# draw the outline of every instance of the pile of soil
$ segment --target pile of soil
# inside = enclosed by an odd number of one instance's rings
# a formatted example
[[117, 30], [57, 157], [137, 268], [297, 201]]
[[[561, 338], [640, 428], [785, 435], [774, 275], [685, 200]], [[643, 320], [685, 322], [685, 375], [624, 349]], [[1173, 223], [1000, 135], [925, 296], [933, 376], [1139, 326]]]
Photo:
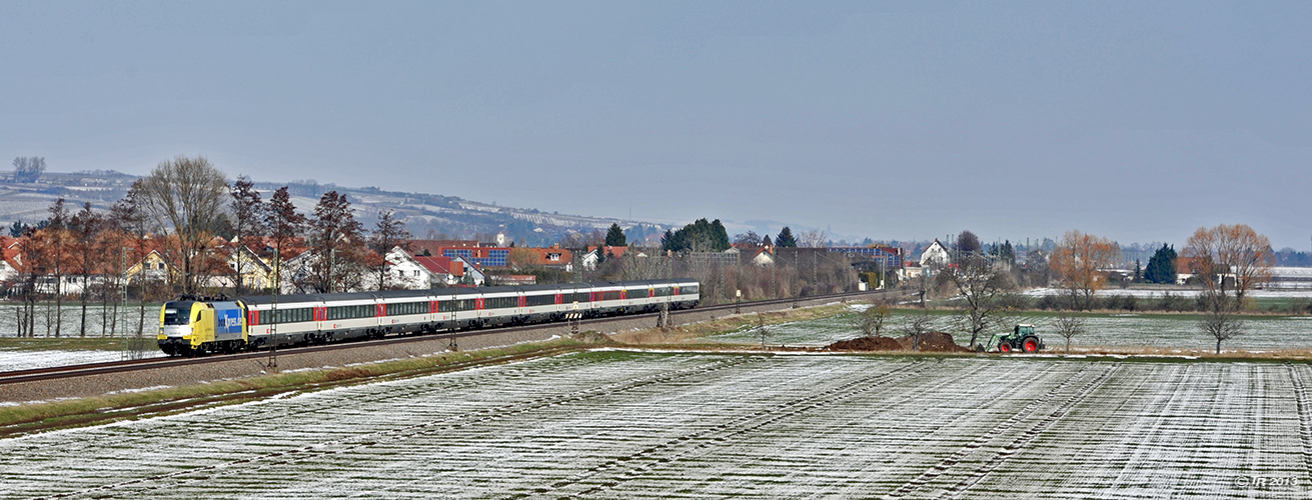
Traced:
[[[919, 347], [919, 351], [930, 352], [972, 352], [968, 348], [956, 344], [950, 334], [943, 332], [931, 332], [922, 337]], [[911, 350], [914, 344], [914, 339], [909, 336], [897, 338], [897, 342], [906, 350]]]
[[824, 350], [876, 351], [895, 350], [903, 350], [902, 345], [895, 339], [888, 337], [858, 337], [858, 338], [836, 342], [825, 347]]
[[[889, 337], [860, 337], [833, 343], [821, 349], [827, 351], [911, 351], [915, 341], [909, 336], [905, 336], [894, 339]], [[968, 348], [955, 344], [951, 335], [943, 332], [934, 332], [926, 335], [921, 339], [919, 349], [925, 352], [971, 352]]]

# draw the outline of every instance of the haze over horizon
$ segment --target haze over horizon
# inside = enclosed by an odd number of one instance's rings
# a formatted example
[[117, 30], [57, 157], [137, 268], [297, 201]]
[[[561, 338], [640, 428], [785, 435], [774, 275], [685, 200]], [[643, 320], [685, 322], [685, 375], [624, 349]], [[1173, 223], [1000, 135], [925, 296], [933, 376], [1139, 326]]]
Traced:
[[1312, 4], [1295, 2], [1054, 2], [654, 3], [6, 2], [0, 5], [0, 91], [7, 97], [0, 126], [0, 156], [45, 156], [51, 171], [110, 169], [141, 175], [172, 156], [204, 154], [231, 177], [244, 173], [269, 182], [308, 179], [348, 186], [431, 193], [563, 213], [667, 221], [709, 218], [826, 229], [837, 237], [920, 240], [971, 230], [987, 241], [1059, 236], [1071, 228], [1127, 242], [1182, 242], [1199, 226], [1245, 222], [1271, 238], [1273, 246], [1308, 250], [1312, 151]]

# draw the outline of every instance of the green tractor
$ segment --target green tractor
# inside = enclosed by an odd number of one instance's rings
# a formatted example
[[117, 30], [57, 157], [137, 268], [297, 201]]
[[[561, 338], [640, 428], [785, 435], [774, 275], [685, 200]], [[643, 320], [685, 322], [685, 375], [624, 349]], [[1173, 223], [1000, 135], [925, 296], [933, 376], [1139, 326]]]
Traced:
[[999, 352], [1004, 353], [1017, 352], [1034, 353], [1045, 348], [1044, 342], [1035, 332], [1035, 326], [1031, 324], [1017, 324], [1011, 333], [994, 334], [986, 346], [976, 345], [976, 351], [985, 352], [990, 350], [996, 346]]

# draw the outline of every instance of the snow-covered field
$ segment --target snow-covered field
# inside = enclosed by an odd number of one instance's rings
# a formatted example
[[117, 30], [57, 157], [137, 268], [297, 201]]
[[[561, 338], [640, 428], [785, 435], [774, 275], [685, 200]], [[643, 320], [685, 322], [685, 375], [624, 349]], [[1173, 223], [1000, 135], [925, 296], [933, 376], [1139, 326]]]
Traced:
[[[0, 372], [73, 365], [116, 361], [127, 359], [126, 353], [117, 351], [73, 350], [58, 350], [42, 351], [20, 350], [6, 350], [0, 349]], [[160, 357], [164, 354], [156, 348], [143, 353], [138, 357]]]
[[[116, 308], [110, 307], [103, 311], [98, 303], [91, 303], [87, 311], [87, 335], [92, 337], [111, 336], [119, 337], [135, 335], [141, 312], [137, 304], [122, 305], [117, 310], [117, 322], [113, 317]], [[77, 336], [80, 330], [81, 314], [81, 307], [74, 300], [71, 304], [66, 302], [60, 315], [61, 332], [63, 336]], [[17, 316], [19, 305], [11, 303], [2, 303], [0, 307], [0, 337], [16, 337], [18, 331]], [[38, 337], [45, 336], [48, 328], [53, 333], [55, 322], [53, 304], [40, 303], [37, 308], [36, 328]], [[147, 334], [153, 334], [158, 325], [158, 316], [161, 304], [147, 304], [145, 311], [144, 330]]]
[[421, 378], [345, 388], [166, 417], [0, 440], [0, 497], [131, 498], [314, 498], [553, 497], [634, 498], [740, 497], [989, 498], [1306, 498], [1311, 483], [1307, 454], [1312, 452], [1312, 411], [1306, 390], [1312, 371], [1306, 364], [1107, 362], [1009, 358], [916, 360], [845, 356], [747, 356], [597, 351]]
[[[1161, 290], [1137, 289], [1104, 289], [1096, 292], [1096, 296], [1102, 297], [1115, 296], [1132, 296], [1138, 298], [1161, 298], [1168, 290], [1173, 296], [1182, 297], [1197, 297], [1202, 291], [1195, 289]], [[1312, 299], [1312, 289], [1282, 290], [1274, 290], [1259, 289], [1248, 292], [1248, 297], [1259, 298], [1307, 298]], [[1035, 288], [1026, 290], [1022, 293], [1027, 296], [1038, 297], [1049, 295], [1063, 295], [1067, 291], [1053, 288]]]
[[[1089, 316], [1086, 320], [1086, 333], [1072, 339], [1072, 346], [1097, 347], [1151, 347], [1169, 349], [1213, 349], [1215, 339], [1200, 332], [1196, 318], [1168, 315], [1125, 314]], [[1223, 343], [1223, 349], [1257, 351], [1280, 349], [1312, 348], [1312, 317], [1287, 317], [1271, 316], [1244, 319], [1244, 334]], [[846, 315], [815, 320], [767, 326], [767, 342], [775, 345], [821, 346], [861, 335]], [[1016, 321], [1034, 323], [1050, 348], [1064, 347], [1064, 339], [1058, 336], [1050, 324], [1056, 314], [1027, 314]], [[712, 337], [712, 340], [737, 343], [760, 342], [759, 330], [747, 329]], [[884, 336], [901, 336], [899, 326], [908, 314], [904, 311], [896, 311], [885, 332]], [[950, 316], [936, 316], [935, 329], [953, 331]], [[969, 334], [954, 333], [956, 342], [961, 345], [969, 345]]]

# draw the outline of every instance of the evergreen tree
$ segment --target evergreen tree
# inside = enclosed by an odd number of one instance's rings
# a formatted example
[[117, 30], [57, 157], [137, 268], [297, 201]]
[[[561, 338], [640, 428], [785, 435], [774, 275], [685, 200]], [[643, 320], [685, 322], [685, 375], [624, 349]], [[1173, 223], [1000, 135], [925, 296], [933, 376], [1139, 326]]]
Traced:
[[712, 246], [715, 251], [724, 251], [731, 248], [731, 243], [726, 229], [718, 218], [712, 222], [708, 233], [712, 242]]
[[1168, 284], [1174, 284], [1177, 278], [1176, 267], [1178, 254], [1172, 247], [1164, 244], [1162, 248], [1158, 249], [1150, 259], [1143, 273], [1144, 280], [1151, 283]]
[[772, 245], [771, 239], [770, 239], [768, 235], [767, 235], [763, 237], [762, 246], [767, 247], [771, 247]]
[[775, 239], [775, 245], [778, 247], [796, 247], [797, 243], [789, 227], [784, 227]]
[[609, 229], [605, 239], [605, 245], [621, 247], [627, 246], [626, 237], [623, 231], [617, 223], [613, 223]]
[[1136, 258], [1135, 262], [1134, 281], [1142, 281], [1142, 269], [1140, 260]]
[[668, 231], [662, 239], [663, 249], [675, 251], [692, 251], [696, 252], [723, 251], [730, 248], [729, 238], [726, 229], [718, 219], [710, 223], [705, 217], [672, 233]]

